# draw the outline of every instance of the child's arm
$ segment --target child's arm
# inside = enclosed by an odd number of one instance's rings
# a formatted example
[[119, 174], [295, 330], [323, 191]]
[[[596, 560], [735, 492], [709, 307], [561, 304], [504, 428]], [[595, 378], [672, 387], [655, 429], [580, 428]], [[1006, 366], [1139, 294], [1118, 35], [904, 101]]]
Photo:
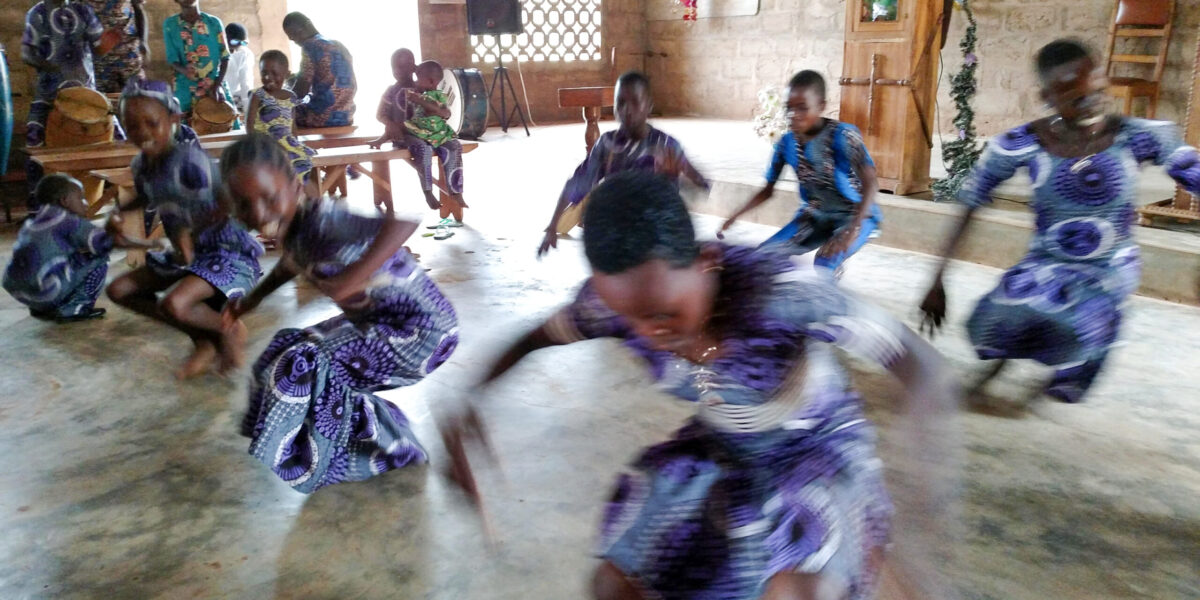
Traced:
[[181, 266], [188, 266], [192, 264], [194, 260], [194, 242], [192, 236], [192, 229], [189, 227], [179, 229], [175, 237], [170, 240], [176, 251], [178, 261]]
[[263, 300], [280, 287], [295, 277], [299, 273], [289, 255], [285, 253], [270, 272], [261, 280], [249, 294], [228, 301], [222, 313], [222, 321], [225, 329], [231, 328], [241, 316], [255, 309]]
[[606, 175], [605, 166], [608, 161], [609, 147], [603, 135], [593, 147], [587, 158], [577, 168], [565, 185], [558, 199], [549, 224], [545, 230], [545, 235], [537, 253], [539, 257], [548, 252], [551, 247], [556, 247], [558, 222], [568, 205], [582, 201], [596, 184]]
[[775, 181], [767, 181], [769, 182], [753, 196], [740, 208], [732, 215], [727, 219], [717, 233], [718, 238], [723, 239], [725, 231], [729, 229], [743, 214], [758, 207], [770, 199], [774, 191]]
[[718, 231], [717, 238], [723, 239], [723, 233], [728, 229], [745, 213], [756, 208], [771, 198], [776, 183], [783, 171], [784, 167], [788, 165], [787, 155], [789, 147], [794, 147], [793, 139], [789, 133], [775, 143], [772, 159], [766, 174], [766, 185], [749, 200], [742, 207], [729, 217]]
[[258, 94], [251, 94], [250, 102], [246, 112], [246, 131], [253, 131], [256, 122], [260, 104], [260, 100]]
[[864, 220], [871, 214], [878, 188], [877, 174], [874, 165], [868, 164], [856, 167], [856, 175], [861, 183], [861, 200], [850, 224], [836, 237], [822, 247], [818, 253], [819, 256], [835, 256], [847, 250], [858, 234], [859, 228]]
[[360, 259], [346, 266], [338, 275], [317, 281], [319, 288], [335, 302], [340, 302], [361, 291], [365, 283], [371, 276], [378, 269], [398, 251], [416, 230], [419, 223], [396, 219], [389, 209], [380, 229]]
[[446, 104], [425, 97], [419, 92], [410, 88], [405, 92], [408, 97], [408, 101], [418, 104], [427, 114], [437, 116], [443, 118], [449, 118], [451, 115], [449, 108]]
[[376, 149], [380, 148], [385, 144], [391, 142], [398, 142], [404, 139], [406, 130], [403, 123], [397, 123], [390, 121], [383, 121], [385, 124], [385, 131], [380, 137], [368, 142], [369, 147]]
[[148, 64], [150, 60], [150, 56], [148, 44], [148, 30], [144, 6], [145, 0], [132, 0], [132, 6], [135, 25], [139, 42], [139, 47], [144, 63]]
[[125, 248], [151, 250], [163, 248], [169, 242], [165, 238], [161, 238], [155, 241], [152, 241], [138, 237], [129, 236], [124, 230], [124, 219], [119, 212], [115, 212], [110, 215], [105, 224], [104, 230], [112, 240], [114, 246]]

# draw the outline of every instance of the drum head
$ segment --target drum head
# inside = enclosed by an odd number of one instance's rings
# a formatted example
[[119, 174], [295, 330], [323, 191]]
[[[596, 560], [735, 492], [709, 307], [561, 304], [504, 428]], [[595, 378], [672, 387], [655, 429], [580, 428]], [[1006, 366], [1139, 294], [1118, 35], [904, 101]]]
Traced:
[[87, 124], [107, 122], [109, 120], [110, 106], [104, 95], [94, 90], [83, 87], [71, 87], [58, 90], [54, 103], [54, 108], [71, 120], [81, 123]]
[[463, 91], [461, 83], [458, 79], [457, 74], [451, 69], [444, 69], [442, 80], [437, 88], [448, 96], [448, 105], [451, 115], [446, 121], [457, 134], [461, 131], [464, 120], [464, 108]]
[[196, 100], [193, 106], [193, 116], [208, 122], [216, 124], [221, 124], [232, 123], [236, 115], [236, 109], [228, 102], [218, 101], [206, 96]]

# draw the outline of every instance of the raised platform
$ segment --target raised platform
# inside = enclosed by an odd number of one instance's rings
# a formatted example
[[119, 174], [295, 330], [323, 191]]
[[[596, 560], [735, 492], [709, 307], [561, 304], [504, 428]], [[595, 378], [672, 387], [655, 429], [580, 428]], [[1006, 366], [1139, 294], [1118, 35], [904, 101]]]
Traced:
[[[699, 119], [655, 119], [654, 124], [680, 140], [693, 164], [714, 182], [712, 192], [706, 196], [698, 190], [684, 190], [697, 212], [722, 216], [728, 215], [755, 193], [763, 183], [762, 174], [771, 156], [771, 148], [743, 122]], [[1024, 255], [1033, 227], [1033, 215], [1024, 205], [1029, 201], [1029, 180], [1021, 174], [998, 189], [998, 208], [983, 209], [958, 255], [962, 260], [1002, 268], [1013, 265]], [[1200, 295], [1200, 236], [1194, 231], [1136, 227], [1136, 233], [1145, 265], [1139, 294], [1194, 305]], [[961, 209], [958, 205], [881, 193], [879, 199], [885, 218], [881, 236], [873, 243], [931, 254], [939, 253]], [[781, 226], [789, 220], [797, 207], [797, 183], [789, 171], [777, 186], [773, 201], [744, 216], [746, 221]], [[1173, 196], [1174, 184], [1159, 167], [1146, 168], [1139, 186], [1139, 206]], [[939, 148], [935, 148], [933, 173], [938, 177], [946, 172], [941, 168]]]

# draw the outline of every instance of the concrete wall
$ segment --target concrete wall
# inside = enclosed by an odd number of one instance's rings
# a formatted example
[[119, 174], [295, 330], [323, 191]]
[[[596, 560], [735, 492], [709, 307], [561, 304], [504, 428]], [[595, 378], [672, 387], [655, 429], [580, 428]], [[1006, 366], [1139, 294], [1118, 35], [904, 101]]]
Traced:
[[[708, 19], [689, 24], [682, 21], [656, 21], [647, 23], [646, 39], [651, 52], [664, 52], [668, 56], [650, 59], [650, 75], [658, 83], [655, 100], [664, 113], [748, 119], [755, 109], [757, 91], [768, 85], [783, 85], [791, 73], [804, 67], [823, 71], [830, 80], [841, 75], [845, 0], [762, 0], [757, 16]], [[979, 26], [980, 91], [976, 102], [977, 125], [984, 136], [1044, 114], [1036, 93], [1031, 66], [1034, 51], [1043, 44], [1061, 36], [1076, 36], [1103, 50], [1113, 0], [973, 0], [973, 5]], [[1200, 0], [1177, 0], [1175, 24], [1158, 117], [1179, 121], [1184, 117], [1200, 18]], [[957, 46], [966, 25], [961, 12], [954, 11], [944, 57], [944, 79], [960, 67], [961, 60]], [[953, 112], [948, 82], [943, 82], [939, 94], [941, 129], [949, 134]], [[836, 114], [838, 90], [831, 85], [830, 112]]]
[[[645, 23], [642, 3], [638, 0], [603, 0], [602, 5], [602, 61], [582, 61], [566, 63], [523, 63], [521, 67], [528, 97], [528, 108], [536, 122], [554, 122], [581, 120], [579, 109], [560, 109], [557, 103], [557, 88], [565, 87], [611, 85], [613, 69], [608, 61], [612, 47], [617, 47], [617, 73], [630, 68], [641, 68], [641, 58], [630, 54], [644, 52]], [[431, 4], [426, 0], [420, 0], [419, 11], [422, 27], [422, 53], [424, 57], [437, 60], [446, 66], [474, 66], [483, 72], [487, 85], [491, 85], [493, 64], [471, 64], [465, 4]], [[515, 65], [509, 64], [509, 71], [522, 105], [526, 105], [525, 96], [521, 94], [521, 79]]]

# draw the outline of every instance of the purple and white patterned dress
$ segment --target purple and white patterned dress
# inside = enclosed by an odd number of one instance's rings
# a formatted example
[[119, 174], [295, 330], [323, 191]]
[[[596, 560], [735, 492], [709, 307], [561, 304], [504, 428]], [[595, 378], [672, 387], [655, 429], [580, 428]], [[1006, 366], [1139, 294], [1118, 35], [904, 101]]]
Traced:
[[1002, 276], [999, 286], [979, 301], [967, 324], [969, 337], [980, 359], [1032, 359], [1057, 369], [1046, 393], [1065, 402], [1079, 402], [1094, 381], [1118, 335], [1124, 302], [1139, 286], [1141, 262], [1132, 231], [1136, 216], [1137, 180], [1141, 164], [1166, 165], [1168, 174], [1193, 193], [1200, 192], [1200, 158], [1194, 148], [1184, 145], [1174, 123], [1124, 118], [1111, 146], [1090, 157], [1063, 158], [1046, 151], [1028, 123], [993, 138], [960, 191], [959, 200], [974, 208], [990, 203], [993, 190], [1020, 168], [1028, 169], [1034, 188], [1035, 231], [1026, 256]]
[[[370, 278], [365, 291], [341, 303], [344, 314], [303, 329], [281, 329], [254, 365], [249, 407], [241, 431], [251, 439], [249, 452], [300, 493], [309, 493], [328, 484], [360, 480], [415, 462], [423, 462], [428, 458], [400, 409], [372, 392], [413, 385], [446, 361], [458, 344], [456, 311], [406, 250], [401, 249]], [[383, 218], [355, 215], [333, 201], [317, 200], [306, 203], [297, 212], [282, 243], [284, 259], [292, 261], [307, 279], [318, 280], [334, 276], [362, 256], [384, 223]]]
[[71, 3], [52, 9], [43, 2], [37, 2], [26, 14], [21, 44], [34, 55], [59, 67], [56, 71], [38, 70], [34, 96], [29, 111], [26, 139], [27, 147], [38, 147], [44, 143], [46, 121], [59, 89], [79, 86], [95, 89], [93, 61], [93, 48], [99, 44], [103, 26], [92, 9], [85, 4]]
[[215, 191], [220, 187], [218, 171], [192, 130], [180, 124], [173, 147], [168, 154], [152, 162], [140, 153], [131, 163], [137, 195], [148, 209], [157, 213], [169, 238], [175, 241], [184, 229], [190, 230], [194, 246], [194, 257], [191, 265], [183, 266], [176, 263], [171, 252], [149, 252], [145, 264], [162, 278], [181, 278], [189, 274], [199, 277], [217, 289], [226, 299], [241, 296], [253, 288], [261, 274], [258, 258], [263, 252], [262, 246], [238, 220], [219, 214]]
[[34, 312], [55, 317], [69, 317], [85, 314], [91, 311], [104, 286], [113, 240], [105, 231], [79, 216], [56, 204], [49, 204], [40, 208], [36, 214], [22, 225], [12, 252], [12, 259], [3, 274], [3, 288]]
[[656, 172], [677, 181], [679, 177], [687, 172], [689, 163], [681, 145], [675, 138], [647, 124], [648, 131], [647, 136], [639, 140], [632, 140], [620, 129], [603, 133], [599, 138], [586, 159], [577, 168], [564, 187], [562, 194], [570, 205], [579, 204], [606, 177], [617, 173], [631, 170]]
[[721, 355], [707, 365], [697, 365], [668, 352], [654, 350], [586, 284], [574, 302], [561, 310], [546, 327], [552, 339], [563, 344], [589, 338], [616, 337], [647, 361], [656, 380], [670, 394], [696, 404], [697, 414], [667, 442], [648, 448], [619, 479], [603, 518], [598, 552], [655, 599], [759, 599], [770, 576], [783, 572], [820, 573], [845, 585], [851, 599], [871, 598], [877, 582], [868, 558], [888, 542], [891, 505], [883, 485], [880, 460], [874, 455], [875, 433], [832, 350], [831, 343], [889, 365], [902, 356], [902, 326], [878, 309], [849, 298], [822, 274], [797, 271], [784, 254], [721, 245], [723, 269], [715, 314], [725, 314]]

